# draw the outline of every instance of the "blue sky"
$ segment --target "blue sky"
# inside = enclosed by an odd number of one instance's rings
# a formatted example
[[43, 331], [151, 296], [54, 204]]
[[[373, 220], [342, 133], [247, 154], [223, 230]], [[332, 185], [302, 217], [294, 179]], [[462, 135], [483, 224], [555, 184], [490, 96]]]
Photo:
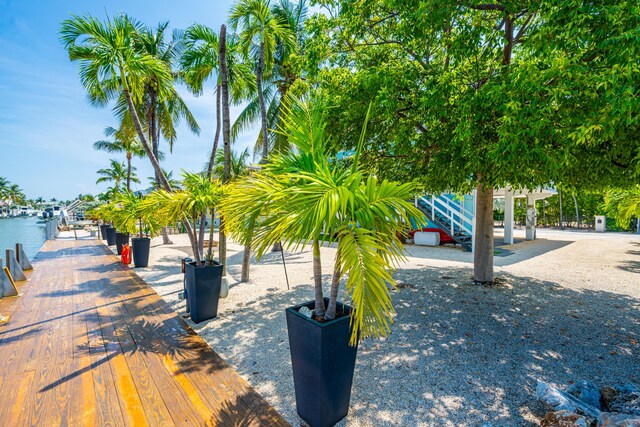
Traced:
[[[71, 63], [58, 38], [60, 23], [72, 14], [83, 15], [88, 13], [101, 18], [123, 11], [151, 26], [168, 19], [173, 28], [185, 28], [196, 21], [217, 29], [226, 19], [232, 0], [145, 1], [29, 0], [0, 0], [0, 175], [21, 186], [29, 198], [41, 196], [46, 198], [71, 199], [80, 193], [96, 193], [106, 190], [107, 184], [96, 185], [96, 170], [108, 166], [109, 158], [118, 158], [116, 154], [97, 152], [92, 149], [93, 142], [102, 138], [105, 126], [118, 126], [109, 108], [97, 109], [87, 103], [84, 91], [78, 80], [77, 64]], [[202, 129], [200, 136], [192, 135], [184, 125], [178, 129], [178, 139], [172, 154], [168, 154], [168, 147], [164, 144], [164, 150], [168, 155], [162, 166], [178, 175], [181, 169], [199, 170], [205, 162], [213, 140], [215, 117], [213, 89], [212, 83], [203, 96], [196, 98], [183, 88], [179, 89]], [[257, 127], [239, 137], [233, 149], [242, 150], [248, 146], [252, 147], [258, 132]], [[147, 159], [138, 159], [135, 163], [145, 188], [152, 170]], [[232, 122], [242, 108], [234, 107], [231, 112]]]

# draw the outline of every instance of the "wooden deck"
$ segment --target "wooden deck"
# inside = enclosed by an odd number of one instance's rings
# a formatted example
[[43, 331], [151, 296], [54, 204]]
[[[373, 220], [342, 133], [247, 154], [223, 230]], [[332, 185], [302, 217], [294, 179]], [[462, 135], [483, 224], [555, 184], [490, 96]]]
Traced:
[[261, 425], [268, 426], [289, 425], [234, 371], [145, 283], [131, 270], [121, 265], [113, 254], [97, 240], [57, 240], [47, 242], [34, 263], [35, 268], [27, 283], [19, 286], [21, 296], [1, 302], [0, 312], [12, 312], [9, 321], [0, 326], [0, 425], [5, 426], [54, 426], [59, 425], [136, 426], [207, 425], [238, 426]]

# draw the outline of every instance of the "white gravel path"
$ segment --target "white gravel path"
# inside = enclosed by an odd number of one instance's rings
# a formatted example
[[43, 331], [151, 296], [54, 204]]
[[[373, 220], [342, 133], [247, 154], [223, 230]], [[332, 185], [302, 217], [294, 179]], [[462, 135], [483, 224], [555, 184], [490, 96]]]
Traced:
[[[497, 276], [506, 283], [493, 289], [471, 285], [472, 254], [445, 247], [433, 248], [409, 246], [407, 262], [395, 273], [401, 285], [393, 297], [397, 313], [390, 337], [384, 340], [367, 340], [359, 348], [349, 415], [340, 426], [480, 426], [490, 423], [495, 426], [536, 426], [545, 409], [532, 398], [537, 379], [564, 388], [577, 379], [590, 379], [601, 385], [624, 382], [640, 383], [640, 236], [625, 234], [538, 230], [539, 240], [505, 247], [514, 254], [495, 258]], [[291, 289], [287, 290], [280, 253], [268, 254], [259, 263], [252, 259], [251, 282], [243, 285], [231, 280], [230, 296], [220, 301], [219, 318], [191, 326], [294, 426], [302, 423], [296, 414], [284, 312], [284, 308], [313, 298], [310, 249], [297, 253], [285, 253]], [[176, 298], [183, 285], [179, 265], [189, 241], [185, 235], [173, 235], [174, 245], [162, 246], [160, 239], [153, 239], [151, 267], [135, 270], [177, 311], [184, 314], [184, 304]], [[231, 243], [229, 249], [228, 270], [233, 278], [240, 277], [241, 246]], [[328, 282], [335, 249], [323, 248], [323, 271]], [[524, 237], [524, 231], [516, 231], [516, 238]]]

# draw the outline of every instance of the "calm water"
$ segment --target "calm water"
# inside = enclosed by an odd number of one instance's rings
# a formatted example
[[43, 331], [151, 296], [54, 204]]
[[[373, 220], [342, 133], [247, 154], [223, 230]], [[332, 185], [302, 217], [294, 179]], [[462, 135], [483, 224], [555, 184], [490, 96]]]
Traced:
[[45, 241], [45, 237], [44, 224], [37, 224], [37, 217], [28, 217], [26, 218], [4, 218], [0, 219], [0, 259], [5, 259], [5, 249], [15, 249], [15, 243], [23, 243], [26, 254], [31, 260], [35, 256]]

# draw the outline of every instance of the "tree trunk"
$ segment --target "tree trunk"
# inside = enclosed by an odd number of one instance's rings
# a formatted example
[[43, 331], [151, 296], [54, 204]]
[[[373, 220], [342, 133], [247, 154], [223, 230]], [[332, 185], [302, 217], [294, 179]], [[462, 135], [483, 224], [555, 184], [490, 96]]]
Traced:
[[266, 108], [264, 100], [263, 87], [264, 56], [264, 42], [260, 43], [258, 66], [256, 72], [258, 96], [261, 115], [261, 133], [263, 144], [262, 163], [267, 162], [268, 152], [268, 141], [267, 118]]
[[204, 255], [204, 242], [205, 232], [206, 214], [206, 210], [200, 217], [200, 223], [198, 237], [199, 248], [200, 252]]
[[[474, 281], [482, 283], [493, 283], [493, 253], [494, 247], [493, 224], [493, 187], [486, 188], [481, 182], [477, 185], [476, 204], [475, 242], [474, 253]], [[478, 179], [482, 179], [481, 174]]]
[[130, 192], [131, 172], [131, 153], [127, 153], [127, 192]]
[[331, 320], [335, 319], [336, 314], [337, 300], [340, 280], [342, 273], [339, 266], [340, 250], [339, 246], [336, 252], [334, 268], [331, 285], [329, 302], [324, 318], [326, 320]]
[[241, 279], [240, 282], [243, 283], [249, 282], [250, 278], [250, 264], [251, 252], [251, 248], [250, 244], [246, 244], [244, 247], [242, 263]]
[[[222, 25], [220, 30], [219, 45], [220, 70], [221, 84], [222, 128], [223, 133], [224, 161], [223, 175], [222, 180], [223, 184], [229, 181], [230, 175], [230, 122], [229, 101], [228, 78], [228, 74], [226, 50], [226, 26]], [[219, 232], [219, 251], [220, 263], [223, 264], [223, 275], [226, 275], [226, 255], [227, 249], [226, 245], [225, 224], [225, 220], [222, 215]]]
[[159, 162], [149, 146], [147, 139], [145, 136], [141, 123], [136, 111], [129, 91], [126, 87], [124, 90], [125, 96], [133, 122], [146, 154], [149, 159], [156, 174], [159, 179], [158, 181], [166, 191], [172, 191], [171, 187], [166, 177], [161, 169]]
[[216, 94], [216, 127], [213, 146], [208, 166], [207, 175], [210, 178], [212, 174], [215, 158], [216, 153], [218, 145], [221, 125], [221, 89], [221, 85], [217, 85]]
[[319, 317], [324, 316], [326, 311], [323, 294], [321, 261], [320, 245], [318, 240], [314, 240], [313, 245], [313, 269], [314, 279], [315, 301], [315, 307], [314, 314]]
[[577, 199], [574, 193], [573, 195], [572, 193], [573, 201], [574, 199], [576, 218], [577, 228], [580, 228], [581, 222], [579, 213], [579, 209]]
[[214, 206], [211, 209], [211, 216], [212, 222], [210, 228], [209, 239], [209, 243], [207, 259], [213, 259], [213, 248], [214, 232], [215, 210]]

